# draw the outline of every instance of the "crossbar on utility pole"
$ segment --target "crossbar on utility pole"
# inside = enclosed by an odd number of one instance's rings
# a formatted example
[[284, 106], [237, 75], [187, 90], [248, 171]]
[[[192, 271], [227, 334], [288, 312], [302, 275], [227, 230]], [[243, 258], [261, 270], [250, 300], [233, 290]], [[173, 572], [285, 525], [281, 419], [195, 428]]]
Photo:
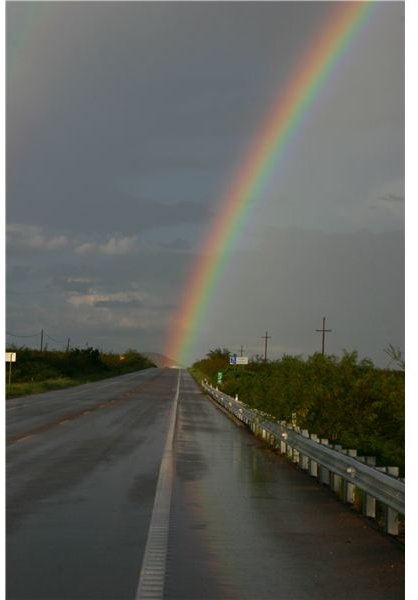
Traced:
[[268, 335], [268, 331], [266, 331], [265, 336], [262, 336], [262, 339], [265, 339], [265, 347], [264, 360], [266, 363], [267, 359], [267, 340], [272, 338]]
[[326, 354], [325, 353], [325, 333], [330, 332], [332, 332], [332, 329], [326, 329], [325, 327], [326, 317], [323, 317], [323, 322], [322, 329], [316, 329], [316, 332], [322, 332], [322, 347], [321, 345], [322, 351], [322, 355]]

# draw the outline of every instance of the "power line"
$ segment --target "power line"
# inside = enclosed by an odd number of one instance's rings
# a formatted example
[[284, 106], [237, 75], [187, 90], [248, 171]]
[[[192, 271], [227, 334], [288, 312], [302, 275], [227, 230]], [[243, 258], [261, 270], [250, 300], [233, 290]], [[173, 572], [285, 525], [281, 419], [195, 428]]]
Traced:
[[8, 335], [12, 337], [23, 338], [29, 338], [38, 337], [40, 334], [41, 336], [41, 331], [37, 333], [32, 335], [21, 335], [15, 334], [8, 332], [6, 332], [6, 335]]
[[52, 341], [62, 344], [66, 343], [66, 340], [57, 340], [52, 337], [47, 333], [44, 330], [44, 335]]
[[47, 333], [43, 328], [41, 331], [35, 334], [26, 335], [24, 334], [15, 334], [7, 331], [5, 335], [18, 338], [25, 339], [35, 338], [39, 336], [41, 337], [40, 344], [40, 348], [42, 352], [44, 345], [44, 336], [50, 340], [58, 344], [67, 344], [67, 352], [69, 348], [70, 339], [68, 336], [66, 340], [58, 340], [53, 337]]

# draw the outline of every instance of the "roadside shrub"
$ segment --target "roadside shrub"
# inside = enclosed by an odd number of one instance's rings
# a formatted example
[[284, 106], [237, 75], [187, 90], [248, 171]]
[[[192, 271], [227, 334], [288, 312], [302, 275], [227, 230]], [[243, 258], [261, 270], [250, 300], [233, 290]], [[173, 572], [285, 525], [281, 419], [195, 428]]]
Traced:
[[377, 369], [370, 360], [358, 361], [358, 353], [344, 351], [341, 358], [316, 353], [305, 360], [297, 356], [283, 356], [281, 360], [269, 362], [254, 361], [245, 366], [229, 367], [228, 355], [210, 354], [193, 365], [191, 372], [203, 374], [216, 386], [216, 371], [222, 369], [224, 374], [221, 389], [231, 396], [239, 395], [239, 399], [252, 407], [268, 413], [275, 419], [290, 421], [295, 418], [299, 426], [346, 447], [357, 448], [360, 454], [377, 456], [379, 464], [392, 464], [404, 468], [405, 413], [404, 408], [405, 386], [404, 371]]

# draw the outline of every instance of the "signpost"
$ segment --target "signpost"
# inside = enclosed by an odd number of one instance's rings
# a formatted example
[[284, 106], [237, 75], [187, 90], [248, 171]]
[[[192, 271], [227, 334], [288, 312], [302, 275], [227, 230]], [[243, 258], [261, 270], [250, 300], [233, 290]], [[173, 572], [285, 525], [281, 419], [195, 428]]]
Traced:
[[5, 355], [5, 362], [8, 362], [9, 364], [9, 382], [8, 380], [9, 386], [11, 383], [12, 363], [15, 362], [16, 362], [16, 353], [10, 352], [6, 352]]

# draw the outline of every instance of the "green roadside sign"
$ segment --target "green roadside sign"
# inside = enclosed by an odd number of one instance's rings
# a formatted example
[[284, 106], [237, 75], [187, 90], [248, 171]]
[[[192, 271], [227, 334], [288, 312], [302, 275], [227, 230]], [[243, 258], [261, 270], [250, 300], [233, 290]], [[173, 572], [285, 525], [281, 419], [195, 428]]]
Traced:
[[220, 384], [222, 383], [223, 373], [224, 372], [220, 371], [217, 374], [217, 383]]

